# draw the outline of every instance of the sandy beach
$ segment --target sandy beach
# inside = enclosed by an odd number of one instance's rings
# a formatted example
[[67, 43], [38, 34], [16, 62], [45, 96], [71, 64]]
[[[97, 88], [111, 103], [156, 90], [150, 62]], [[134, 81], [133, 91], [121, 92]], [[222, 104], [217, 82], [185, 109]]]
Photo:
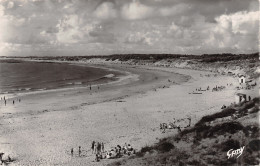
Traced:
[[[121, 65], [101, 66], [127, 72], [127, 76], [115, 82], [100, 86], [99, 90], [94, 85], [91, 91], [86, 87], [68, 89], [29, 94], [21, 97], [21, 101], [14, 105], [9, 102], [6, 107], [1, 100], [0, 107], [0, 117], [1, 121], [0, 136], [0, 151], [14, 158], [16, 160], [9, 165], [105, 165], [115, 160], [105, 159], [98, 162], [94, 162], [95, 157], [91, 152], [91, 143], [93, 140], [105, 143], [105, 151], [119, 144], [129, 143], [137, 150], [146, 145], [152, 144], [161, 138], [177, 133], [177, 130], [169, 130], [164, 133], [159, 129], [161, 123], [173, 122], [173, 118], [178, 119], [190, 117], [192, 124], [195, 124], [202, 116], [216, 112], [220, 109], [223, 104], [228, 105], [235, 101], [235, 87], [237, 82], [237, 78], [217, 74], [209, 72], [184, 69], [158, 67]], [[210, 89], [216, 86], [225, 86], [230, 83], [234, 84], [219, 92], [205, 91], [200, 94], [192, 94], [197, 88], [206, 89], [209, 85]], [[77, 156], [77, 149], [80, 145], [82, 149], [82, 157]], [[71, 147], [75, 149], [75, 155], [71, 157], [70, 152]], [[257, 91], [251, 89], [252, 97], [257, 95]]]

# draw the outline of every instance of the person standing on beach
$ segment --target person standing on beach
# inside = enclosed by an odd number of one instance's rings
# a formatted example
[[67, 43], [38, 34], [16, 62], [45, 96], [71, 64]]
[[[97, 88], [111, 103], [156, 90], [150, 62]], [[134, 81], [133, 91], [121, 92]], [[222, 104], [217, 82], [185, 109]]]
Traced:
[[73, 156], [73, 148], [71, 148], [71, 156]]
[[97, 148], [98, 153], [102, 152], [101, 151], [101, 143], [99, 142], [98, 141]]
[[13, 99], [13, 104], [14, 106], [15, 102]]
[[79, 146], [79, 156], [81, 156], [81, 146]]
[[181, 128], [179, 124], [177, 127], [179, 133], [180, 131], [181, 133]]
[[5, 102], [5, 107], [6, 105], [6, 100], [4, 100]]
[[94, 151], [95, 141], [93, 141], [91, 147], [92, 151], [92, 155]]
[[104, 143], [102, 141], [101, 145], [101, 149], [104, 154]]
[[3, 162], [3, 157], [4, 153], [0, 153], [0, 162], [1, 166]]
[[94, 153], [97, 154], [97, 142], [95, 142], [94, 147]]

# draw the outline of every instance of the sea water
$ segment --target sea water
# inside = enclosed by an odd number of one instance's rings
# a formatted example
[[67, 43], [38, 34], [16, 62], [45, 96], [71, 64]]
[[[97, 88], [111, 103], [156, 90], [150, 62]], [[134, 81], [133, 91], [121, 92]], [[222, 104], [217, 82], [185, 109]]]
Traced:
[[122, 74], [116, 71], [112, 71], [101, 68], [91, 67], [65, 63], [52, 63], [42, 62], [20, 61], [0, 61], [0, 95], [8, 94], [19, 93], [34, 91], [40, 91], [52, 89], [71, 87], [80, 86], [88, 86], [92, 85], [106, 82], [111, 81], [113, 75], [113, 79], [115, 79]]

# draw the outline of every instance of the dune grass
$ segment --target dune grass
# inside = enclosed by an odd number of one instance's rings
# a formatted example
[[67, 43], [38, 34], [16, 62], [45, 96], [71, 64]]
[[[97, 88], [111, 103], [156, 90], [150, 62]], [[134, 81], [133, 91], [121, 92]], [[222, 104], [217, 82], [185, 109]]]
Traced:
[[[215, 114], [204, 116], [195, 126], [185, 130], [176, 135], [162, 139], [155, 145], [143, 147], [136, 155], [126, 159], [109, 164], [110, 166], [115, 165], [147, 165], [151, 166], [160, 165], [228, 165], [259, 165], [260, 147], [260, 141], [259, 137], [260, 131], [259, 126], [249, 125], [244, 126], [244, 125], [237, 121], [227, 121], [221, 122], [211, 125], [207, 125], [206, 122], [210, 122], [216, 119], [226, 117], [238, 112], [247, 112], [246, 110], [253, 107], [259, 106], [259, 98], [256, 98], [251, 101], [246, 103], [242, 103], [225, 109]], [[227, 159], [226, 152], [231, 149], [237, 149], [243, 146], [247, 146], [242, 159], [238, 160], [235, 158]], [[184, 143], [191, 143], [190, 149], [179, 149], [176, 145], [181, 142]], [[243, 114], [243, 116], [247, 116], [247, 114]]]

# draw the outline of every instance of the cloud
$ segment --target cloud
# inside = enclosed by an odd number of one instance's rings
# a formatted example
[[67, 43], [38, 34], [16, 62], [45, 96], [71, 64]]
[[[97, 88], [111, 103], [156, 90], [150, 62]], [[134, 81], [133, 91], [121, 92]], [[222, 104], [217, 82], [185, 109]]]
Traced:
[[70, 52], [79, 55], [95, 54], [122, 53], [158, 53], [162, 52], [175, 53], [204, 53], [227, 52], [251, 52], [258, 51], [258, 38], [259, 24], [258, 17], [259, 13], [258, 8], [259, 4], [259, 0], [136, 0], [67, 0], [4, 0], [0, 2], [0, 51], [6, 53], [16, 50], [27, 55], [31, 51], [33, 55], [35, 51], [47, 52], [54, 54]]
[[93, 12], [94, 16], [100, 19], [111, 19], [117, 17], [117, 12], [114, 7], [114, 4], [110, 2], [105, 2], [103, 3], [99, 6], [98, 7], [94, 12], [94, 14]]
[[89, 42], [92, 43], [97, 43], [108, 44], [112, 44], [116, 42], [117, 40], [113, 32], [110, 32], [111, 26], [113, 27], [112, 23], [98, 23], [100, 24], [96, 24], [94, 28], [88, 33], [89, 38]]
[[241, 11], [243, 12], [239, 12], [229, 15], [223, 15], [221, 16], [216, 19], [218, 23], [219, 23], [221, 27], [226, 28], [226, 29], [231, 28], [233, 33], [250, 34], [255, 34], [257, 31], [259, 23], [259, 12], [253, 11], [255, 12], [251, 12]]
[[203, 42], [203, 46], [210, 50], [210, 49], [214, 48], [220, 50], [230, 50], [233, 52], [256, 52], [258, 49], [258, 32], [259, 22], [258, 18], [259, 12], [250, 12], [242, 11], [237, 13], [229, 14], [224, 14], [216, 18], [217, 23], [213, 25], [210, 29], [209, 33], [205, 34], [205, 36], [208, 35], [208, 36]]
[[8, 9], [10, 9], [14, 7], [14, 1], [13, 3], [12, 1], [8, 3], [7, 8]]
[[[228, 14], [224, 14], [215, 18], [216, 22], [215, 23], [207, 22], [206, 17], [201, 15], [194, 15], [192, 19], [196, 21], [189, 26], [185, 26], [180, 21], [176, 23], [174, 22], [169, 26], [164, 36], [165, 41], [171, 42], [174, 46], [181, 46], [184, 50], [188, 51], [205, 53], [206, 52], [230, 52], [230, 51], [235, 53], [240, 52], [242, 53], [247, 52], [254, 52], [258, 50], [258, 36], [259, 22], [258, 18], [259, 12], [255, 11], [247, 12], [249, 11], [241, 11], [236, 13]], [[159, 40], [163, 42], [163, 39]]]
[[126, 4], [122, 7], [121, 12], [123, 18], [129, 20], [134, 20], [143, 19], [148, 17], [152, 15], [154, 10], [152, 7], [146, 6], [142, 4], [138, 1], [132, 1], [131, 3], [127, 4]]
[[68, 44], [77, 43], [82, 36], [84, 35], [82, 31], [81, 31], [79, 26], [80, 22], [79, 21], [79, 17], [76, 15], [65, 15], [59, 22], [56, 27], [58, 28], [58, 33], [56, 34], [57, 40], [58, 41], [61, 43], [66, 43]]
[[158, 40], [161, 36], [161, 35], [160, 31], [155, 30], [151, 29], [144, 31], [141, 28], [139, 32], [130, 32], [125, 36], [124, 43], [129, 44], [142, 45], [146, 47], [147, 46], [153, 46]]
[[176, 4], [178, 5], [163, 7], [158, 9], [159, 12], [158, 13], [162, 16], [170, 16], [179, 14], [186, 10], [189, 10], [190, 6], [191, 5], [185, 4]]
[[146, 42], [145, 41], [145, 35], [142, 33], [138, 32], [134, 34], [129, 34], [126, 38], [125, 42], [128, 43], [138, 44]]

